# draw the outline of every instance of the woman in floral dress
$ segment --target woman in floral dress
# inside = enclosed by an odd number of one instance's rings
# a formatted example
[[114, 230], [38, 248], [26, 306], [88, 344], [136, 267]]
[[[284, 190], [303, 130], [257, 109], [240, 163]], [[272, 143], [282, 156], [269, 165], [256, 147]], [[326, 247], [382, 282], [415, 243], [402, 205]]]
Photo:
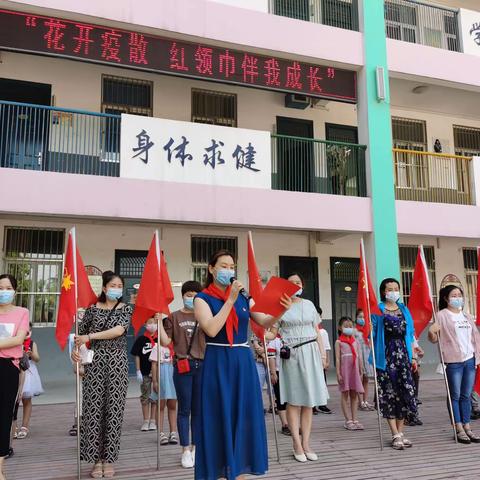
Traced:
[[372, 315], [373, 333], [378, 384], [378, 394], [380, 411], [388, 423], [392, 434], [392, 448], [399, 450], [411, 447], [413, 443], [405, 437], [403, 432], [404, 420], [409, 413], [415, 414], [417, 409], [412, 371], [412, 356], [414, 337], [414, 329], [412, 317], [406, 306], [400, 302], [400, 285], [398, 281], [388, 277], [380, 285], [381, 302], [379, 307], [383, 315]]

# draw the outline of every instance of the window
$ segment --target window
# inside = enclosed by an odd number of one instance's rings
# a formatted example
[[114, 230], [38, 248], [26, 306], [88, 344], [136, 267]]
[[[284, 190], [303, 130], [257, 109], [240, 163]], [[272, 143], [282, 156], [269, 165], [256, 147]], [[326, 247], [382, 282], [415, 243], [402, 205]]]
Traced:
[[237, 95], [233, 94], [206, 90], [192, 89], [192, 122], [235, 127], [237, 126]]
[[198, 236], [191, 236], [191, 252], [193, 272], [193, 279], [204, 285], [208, 271], [208, 263], [212, 255], [219, 250], [227, 250], [233, 254], [235, 261], [237, 257], [238, 242], [236, 237], [220, 237]]
[[[410, 295], [418, 249], [418, 245], [401, 245], [399, 248], [401, 275], [401, 281], [403, 289], [404, 304], [408, 304], [408, 300]], [[428, 271], [433, 298], [434, 306], [437, 302], [436, 276], [435, 271], [435, 258], [434, 247], [430, 246], [424, 246], [424, 253]]]
[[454, 132], [454, 139], [455, 153], [456, 155], [471, 156], [480, 156], [480, 128], [467, 127], [455, 125], [453, 126]]
[[310, 21], [310, 9], [309, 0], [273, 0], [273, 13], [277, 15], [301, 20]]
[[416, 6], [405, 3], [394, 3], [386, 0], [384, 8], [385, 12], [386, 35], [389, 38], [400, 40], [412, 43], [416, 43], [417, 39], [417, 13]]
[[[103, 75], [102, 80], [102, 112], [117, 115], [124, 113], [147, 116], [153, 116], [153, 83], [149, 81], [119, 77], [107, 75]], [[119, 122], [114, 119], [106, 118], [104, 146], [105, 152], [119, 152], [120, 146], [120, 135]]]
[[358, 30], [357, 20], [358, 16], [358, 6], [356, 0], [322, 0], [322, 24], [350, 30]]
[[[428, 162], [426, 156], [411, 154], [407, 152], [395, 152], [395, 178], [397, 188], [419, 189], [423, 189], [427, 188], [428, 182]], [[392, 135], [394, 148], [404, 150], [423, 151], [427, 150], [426, 121], [396, 117], [392, 117]]]
[[64, 230], [24, 228], [20, 227], [6, 227], [5, 232], [4, 248], [5, 270], [18, 280], [17, 304], [29, 309], [32, 322], [38, 326], [51, 326], [55, 325], [57, 309], [57, 304], [60, 293], [63, 263], [64, 241], [65, 234]]
[[463, 258], [464, 268], [466, 280], [466, 291], [465, 293], [468, 304], [469, 312], [476, 317], [477, 286], [478, 261], [476, 248], [463, 248]]

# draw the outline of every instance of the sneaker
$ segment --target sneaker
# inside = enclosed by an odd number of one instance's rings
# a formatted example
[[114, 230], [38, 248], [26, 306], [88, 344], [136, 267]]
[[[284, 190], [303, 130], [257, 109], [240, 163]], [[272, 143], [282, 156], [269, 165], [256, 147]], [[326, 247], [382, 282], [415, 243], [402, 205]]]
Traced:
[[191, 450], [187, 450], [183, 452], [181, 459], [181, 464], [183, 468], [193, 468], [194, 466], [194, 460], [192, 456]]
[[167, 435], [163, 432], [161, 432], [160, 435], [160, 445], [168, 445], [169, 441], [169, 439]]
[[142, 425], [140, 430], [144, 432], [149, 431], [149, 421], [144, 421]]
[[178, 444], [178, 440], [177, 433], [175, 432], [171, 432], [168, 439], [168, 443], [171, 444]]
[[319, 412], [325, 414], [332, 414], [332, 410], [330, 409], [325, 405], [323, 406], [319, 406], [318, 409]]
[[191, 449], [191, 453], [193, 464], [194, 467], [195, 463], [195, 449], [194, 447], [192, 451]]
[[286, 425], [282, 427], [281, 433], [287, 436], [291, 436], [292, 435], [290, 430], [288, 426]]
[[155, 431], [157, 430], [156, 423], [154, 420], [150, 420], [148, 430], [151, 431]]

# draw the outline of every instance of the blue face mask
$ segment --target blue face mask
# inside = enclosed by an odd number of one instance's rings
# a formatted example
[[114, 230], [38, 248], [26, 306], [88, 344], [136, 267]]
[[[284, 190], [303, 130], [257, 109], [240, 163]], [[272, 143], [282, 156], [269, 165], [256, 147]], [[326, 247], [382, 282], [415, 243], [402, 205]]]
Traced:
[[15, 294], [15, 290], [0, 290], [0, 305], [4, 305], [12, 303]]
[[297, 292], [296, 292], [294, 296], [299, 297], [301, 296], [303, 292], [303, 288], [299, 288], [301, 289]]
[[183, 299], [184, 307], [188, 310], [192, 310], [194, 309], [194, 305], [193, 300], [194, 302], [194, 297], [184, 297]]
[[357, 317], [356, 322], [359, 326], [364, 326], [365, 324], [365, 319], [363, 318], [358, 318]]
[[234, 271], [227, 268], [222, 268], [217, 271], [216, 279], [218, 283], [222, 285], [223, 286], [229, 286], [231, 283], [231, 279], [235, 276], [235, 272]]
[[349, 336], [353, 335], [353, 328], [351, 327], [343, 327], [343, 329], [342, 330], [344, 335]]
[[119, 288], [108, 288], [106, 292], [106, 296], [108, 300], [114, 301], [120, 299], [123, 295], [123, 289]]
[[456, 309], [462, 309], [464, 305], [464, 301], [462, 297], [454, 297], [449, 299], [449, 306]]

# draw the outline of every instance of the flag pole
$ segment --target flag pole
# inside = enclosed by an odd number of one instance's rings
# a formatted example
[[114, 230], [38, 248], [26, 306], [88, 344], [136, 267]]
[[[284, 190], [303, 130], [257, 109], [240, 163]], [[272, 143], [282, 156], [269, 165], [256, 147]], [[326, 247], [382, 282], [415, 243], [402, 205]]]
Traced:
[[[80, 405], [81, 401], [80, 368], [80, 363], [76, 361], [75, 375], [76, 373], [76, 401], [77, 431], [77, 476], [78, 480], [81, 480], [81, 461], [80, 457], [81, 439], [81, 413]], [[76, 229], [74, 225], [69, 233], [72, 235], [72, 251], [74, 270], [75, 308], [74, 322], [75, 328], [75, 337], [78, 337], [79, 332], [78, 325], [78, 290], [77, 267], [77, 257], [76, 234]], [[75, 346], [77, 355], [79, 352], [79, 347]]]
[[[455, 443], [458, 443], [457, 434], [453, 412], [452, 402], [450, 392], [448, 380], [446, 373], [443, 352], [440, 341], [440, 332], [438, 332], [437, 335], [438, 340], [437, 345], [440, 358], [446, 391], [449, 410], [449, 414], [454, 434]], [[425, 259], [423, 245], [420, 245], [420, 252], [422, 261], [426, 274], [429, 292], [430, 300], [432, 308], [434, 323], [437, 323], [437, 319], [435, 310], [433, 302], [432, 292]]]
[[365, 281], [366, 285], [367, 311], [368, 324], [370, 329], [370, 345], [372, 353], [373, 368], [374, 376], [374, 385], [376, 397], [376, 405], [378, 425], [379, 434], [380, 442], [380, 450], [383, 451], [384, 446], [382, 426], [380, 412], [380, 406], [378, 390], [378, 382], [376, 365], [375, 348], [373, 340], [373, 334], [371, 318], [370, 302], [369, 289], [366, 260], [365, 256], [364, 241], [362, 236], [361, 241], [361, 254], [362, 258]]
[[[160, 397], [161, 391], [161, 366], [160, 362], [161, 354], [160, 356], [161, 345], [158, 339], [157, 346], [157, 355], [158, 377], [158, 389], [157, 412], [157, 471], [160, 471], [160, 464], [161, 466], [160, 457], [160, 405], [161, 401]], [[161, 268], [161, 252], [159, 242], [159, 234], [158, 229], [155, 232], [155, 240], [156, 254], [158, 263], [159, 273]], [[161, 314], [158, 314], [157, 319], [157, 335], [160, 335], [160, 328]]]
[[268, 358], [268, 349], [267, 349], [265, 333], [263, 337], [263, 342], [265, 358], [267, 370], [267, 384], [269, 392], [270, 402], [272, 410], [272, 418], [275, 442], [277, 458], [277, 462], [280, 463], [280, 458], [278, 438], [276, 417], [274, 400], [273, 393], [273, 386], [271, 380], [271, 372], [269, 363]]

